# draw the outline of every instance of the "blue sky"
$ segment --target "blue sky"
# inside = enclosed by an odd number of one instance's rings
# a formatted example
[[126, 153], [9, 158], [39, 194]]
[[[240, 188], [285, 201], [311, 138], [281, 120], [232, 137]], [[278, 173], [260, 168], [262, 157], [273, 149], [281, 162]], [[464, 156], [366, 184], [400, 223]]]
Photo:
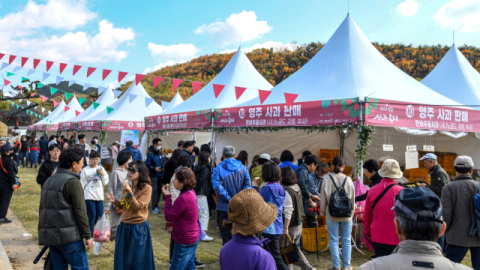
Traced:
[[[69, 63], [61, 77], [76, 79], [81, 85], [85, 82], [98, 86], [117, 86], [117, 71], [129, 72], [127, 78], [132, 79], [134, 74], [155, 70], [164, 66], [184, 62], [201, 55], [236, 50], [240, 44], [247, 51], [253, 48], [291, 46], [293, 41], [302, 44], [314, 41], [326, 42], [346, 16], [348, 2], [343, 0], [329, 1], [175, 1], [87, 0], [82, 1], [66, 0], [0, 0], [0, 52], [7, 54], [1, 61], [8, 61], [8, 54], [56, 61], [49, 73], [59, 75], [58, 62]], [[456, 44], [461, 45], [466, 44], [480, 47], [480, 0], [351, 0], [350, 5], [350, 14], [369, 39], [380, 43], [427, 44], [452, 45], [452, 31], [456, 28]], [[30, 59], [25, 68], [16, 72], [17, 76], [8, 77], [15, 85], [33, 64]], [[32, 77], [36, 79], [42, 78], [41, 71], [46, 71], [43, 60]], [[103, 68], [115, 70], [102, 82], [101, 73]], [[6, 71], [12, 71], [15, 65], [21, 65], [18, 57], [13, 64], [0, 72], [5, 76]], [[84, 66], [76, 75], [72, 76], [73, 63]], [[87, 80], [86, 71], [88, 66], [98, 68]], [[44, 83], [55, 82], [55, 77], [51, 76]]]

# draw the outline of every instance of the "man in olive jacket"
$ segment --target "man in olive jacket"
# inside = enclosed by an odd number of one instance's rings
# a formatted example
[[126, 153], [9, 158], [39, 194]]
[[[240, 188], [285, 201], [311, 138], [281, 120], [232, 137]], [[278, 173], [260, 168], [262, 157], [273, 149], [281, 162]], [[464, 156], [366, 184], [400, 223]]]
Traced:
[[[429, 170], [431, 173], [431, 183], [428, 188], [432, 190], [437, 196], [441, 197], [443, 187], [447, 185], [451, 181], [448, 175], [442, 167], [438, 164], [436, 154], [428, 153], [421, 158], [420, 161], [423, 161], [425, 169]], [[426, 186], [425, 184], [422, 184], [422, 188]]]
[[[83, 167], [84, 152], [81, 148], [71, 147], [62, 152], [59, 159], [59, 168], [56, 173], [47, 180], [42, 187], [39, 214], [38, 237], [40, 245], [49, 247], [52, 261], [53, 269], [67, 270], [69, 265], [74, 269], [89, 269], [86, 251], [92, 247], [93, 242], [89, 226], [83, 190], [79, 180], [79, 174]], [[85, 238], [85, 244], [81, 240]]]
[[446, 240], [448, 244], [446, 250], [446, 257], [452, 261], [460, 263], [465, 256], [468, 250], [470, 250], [473, 269], [480, 269], [480, 238], [476, 235], [470, 236], [469, 231], [472, 224], [471, 213], [475, 211], [472, 201], [473, 197], [477, 194], [476, 191], [479, 185], [472, 177], [474, 165], [473, 160], [468, 156], [458, 156], [454, 163], [457, 176], [453, 181], [444, 187], [442, 194], [441, 201], [443, 208], [443, 218], [447, 226], [446, 236]]

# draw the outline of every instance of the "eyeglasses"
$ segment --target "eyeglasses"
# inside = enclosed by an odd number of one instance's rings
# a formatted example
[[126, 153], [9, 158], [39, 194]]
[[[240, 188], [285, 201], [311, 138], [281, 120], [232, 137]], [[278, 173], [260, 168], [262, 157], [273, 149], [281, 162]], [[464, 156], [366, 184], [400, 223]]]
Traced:
[[133, 173], [140, 172], [134, 169], [136, 168], [129, 168], [127, 169], [128, 171], [129, 172]]

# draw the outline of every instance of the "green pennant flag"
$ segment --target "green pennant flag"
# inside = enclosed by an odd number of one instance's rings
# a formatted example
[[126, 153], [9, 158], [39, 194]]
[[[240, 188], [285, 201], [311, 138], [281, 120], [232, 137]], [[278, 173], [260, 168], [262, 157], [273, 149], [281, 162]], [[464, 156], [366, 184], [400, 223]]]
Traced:
[[58, 89], [51, 87], [50, 86], [51, 90], [51, 95], [54, 95], [58, 90]]
[[94, 111], [96, 109], [97, 109], [100, 104], [95, 102], [93, 102]]
[[23, 83], [27, 82], [31, 82], [30, 81], [28, 78], [22, 77], [21, 82]]
[[7, 73], [7, 77], [15, 75], [14, 73], [8, 72]]
[[44, 86], [44, 84], [38, 83], [37, 84], [37, 88], [40, 88]]
[[107, 106], [106, 108], [107, 112], [107, 114], [109, 114], [115, 109]]
[[82, 104], [87, 100], [85, 98], [79, 97], [78, 96], [80, 104], [80, 105], [84, 105]]
[[67, 92], [65, 92], [65, 94], [66, 100], [70, 99], [73, 95]]
[[27, 114], [29, 113], [29, 110], [26, 110]]
[[16, 108], [19, 109], [19, 105], [17, 104], [16, 103]]

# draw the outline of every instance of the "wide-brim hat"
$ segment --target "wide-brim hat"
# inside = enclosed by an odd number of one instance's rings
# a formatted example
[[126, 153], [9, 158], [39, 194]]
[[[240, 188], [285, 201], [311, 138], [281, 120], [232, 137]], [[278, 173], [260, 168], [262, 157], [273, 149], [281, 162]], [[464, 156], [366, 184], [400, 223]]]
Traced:
[[278, 213], [278, 209], [274, 204], [266, 203], [256, 190], [250, 188], [241, 191], [232, 198], [229, 203], [228, 214], [228, 220], [223, 220], [223, 227], [231, 227], [233, 235], [234, 234], [238, 233], [246, 236], [254, 235], [264, 230], [272, 224], [276, 220]]
[[399, 163], [396, 160], [392, 159], [388, 159], [383, 162], [382, 167], [378, 172], [379, 175], [384, 178], [397, 179], [403, 177], [403, 173], [400, 169]]

